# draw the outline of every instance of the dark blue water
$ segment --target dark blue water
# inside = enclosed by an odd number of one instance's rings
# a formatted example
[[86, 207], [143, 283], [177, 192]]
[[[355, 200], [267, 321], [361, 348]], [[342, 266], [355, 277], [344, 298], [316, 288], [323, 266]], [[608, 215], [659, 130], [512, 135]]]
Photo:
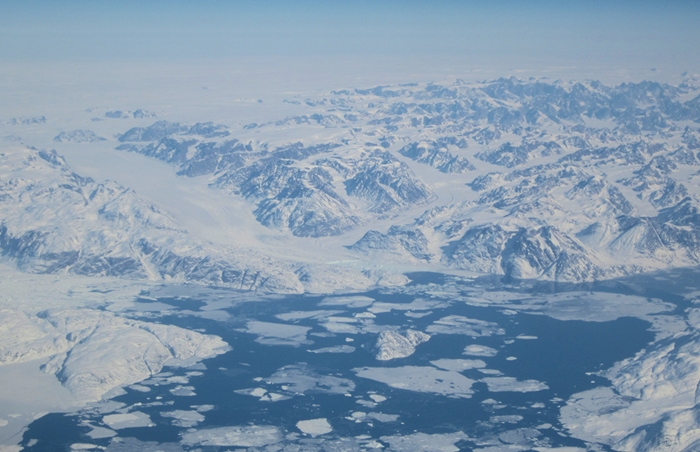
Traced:
[[[130, 405], [141, 403], [135, 410], [149, 414], [156, 427], [129, 428], [118, 431], [119, 436], [157, 443], [177, 443], [186, 428], [173, 426], [172, 419], [161, 416], [160, 411], [192, 410], [191, 405], [214, 405], [215, 409], [203, 413], [206, 419], [195, 428], [243, 425], [276, 425], [288, 432], [298, 432], [295, 423], [302, 419], [327, 418], [334, 429], [330, 436], [344, 437], [368, 435], [378, 439], [382, 436], [414, 433], [446, 433], [462, 431], [473, 437], [492, 436], [513, 429], [551, 424], [553, 428], [540, 428], [539, 444], [554, 446], [585, 446], [582, 442], [568, 437], [558, 424], [559, 408], [572, 394], [607, 384], [606, 379], [590, 374], [610, 367], [615, 362], [633, 355], [653, 339], [646, 322], [635, 318], [623, 318], [607, 322], [562, 321], [535, 314], [506, 315], [498, 307], [476, 307], [454, 302], [421, 318], [407, 318], [402, 310], [378, 314], [375, 323], [381, 325], [399, 325], [423, 331], [436, 320], [449, 315], [458, 315], [497, 323], [507, 334], [473, 338], [462, 335], [436, 334], [410, 357], [386, 362], [377, 362], [372, 353], [376, 334], [356, 334], [352, 343], [345, 342], [346, 334], [316, 336], [312, 333], [328, 334], [316, 319], [302, 319], [293, 323], [311, 328], [309, 338], [315, 343], [298, 346], [266, 345], [255, 342], [256, 336], [241, 331], [249, 320], [284, 323], [274, 316], [285, 312], [324, 309], [346, 311], [344, 317], [367, 309], [317, 305], [323, 297], [291, 296], [283, 299], [242, 303], [228, 309], [232, 319], [224, 322], [173, 314], [159, 318], [160, 322], [201, 330], [220, 336], [234, 347], [232, 351], [205, 361], [203, 375], [190, 378], [196, 397], [175, 396], [170, 391], [175, 385], [150, 386], [148, 394], [132, 390], [114, 400]], [[360, 367], [430, 366], [430, 361], [443, 358], [482, 359], [492, 369], [519, 380], [533, 379], [546, 383], [549, 389], [535, 392], [489, 392], [485, 383], [474, 383], [474, 397], [467, 399], [396, 389], [381, 383], [357, 377], [353, 369]], [[356, 386], [351, 396], [314, 392], [273, 403], [233, 392], [240, 389], [271, 386], [253, 381], [255, 377], [267, 378], [282, 367], [302, 363], [309, 372], [352, 380]], [[32, 423], [24, 435], [23, 445], [30, 451], [67, 450], [71, 443], [87, 442], [108, 447], [110, 439], [91, 439], [85, 436], [90, 429], [79, 424], [86, 420], [100, 426], [102, 415], [85, 410], [72, 415], [50, 414]], [[652, 293], [666, 301], [684, 304], [683, 298], [638, 280], [584, 287], [585, 289], [622, 293]], [[356, 422], [345, 418], [354, 411], [399, 414], [398, 422]], [[417, 295], [373, 291], [364, 294], [379, 301], [409, 304]], [[464, 347], [473, 343], [498, 349], [499, 353], [492, 357], [463, 356]], [[204, 305], [203, 300], [158, 299], [184, 310], [196, 310]], [[354, 353], [314, 354], [306, 350], [350, 344], [356, 348]], [[414, 276], [414, 288], [427, 283], [443, 283], [450, 277], [424, 273]], [[388, 399], [372, 408], [357, 404], [372, 390]], [[524, 419], [514, 424], [495, 423], [490, 420], [493, 415], [519, 415]], [[551, 292], [553, 287], [532, 285], [519, 287], [512, 285], [506, 289]], [[464, 375], [475, 380], [485, 377], [478, 369], [463, 371]], [[165, 368], [174, 375], [184, 375], [192, 369]], [[168, 406], [145, 406], [158, 398]], [[537, 336], [537, 340], [516, 340], [519, 335]], [[582, 286], [557, 287], [557, 290], [582, 290]], [[481, 402], [494, 398], [502, 408]], [[461, 442], [460, 447], [470, 451], [471, 442]], [[486, 283], [463, 281], [464, 286]], [[29, 448], [30, 440], [39, 440]]]

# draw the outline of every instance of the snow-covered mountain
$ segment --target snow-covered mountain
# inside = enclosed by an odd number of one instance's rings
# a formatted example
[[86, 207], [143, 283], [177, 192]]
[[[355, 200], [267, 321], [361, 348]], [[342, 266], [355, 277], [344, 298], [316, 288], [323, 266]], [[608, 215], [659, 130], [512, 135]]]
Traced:
[[[294, 114], [259, 122], [219, 123], [209, 122], [183, 123], [172, 117], [147, 124], [148, 116], [127, 113], [109, 127], [121, 127], [109, 144], [113, 148], [167, 162], [179, 177], [206, 181], [210, 189], [231, 197], [271, 233], [282, 234], [275, 245], [288, 259], [268, 258], [270, 250], [236, 251], [217, 249], [186, 233], [166, 212], [117, 184], [95, 182], [74, 174], [55, 151], [8, 151], [4, 152], [2, 253], [26, 270], [191, 280], [253, 289], [301, 291], [300, 279], [309, 281], [326, 271], [308, 265], [356, 259], [353, 271], [360, 272], [385, 264], [401, 269], [428, 269], [499, 274], [510, 277], [570, 281], [596, 280], [656, 269], [693, 265], [700, 263], [700, 90], [692, 77], [676, 86], [648, 81], [609, 86], [594, 81], [570, 83], [509, 78], [475, 83], [417, 84], [331, 91], [320, 97], [287, 99], [283, 110]], [[84, 141], [95, 134], [79, 129], [55, 134], [57, 141]], [[301, 264], [295, 263], [298, 249], [308, 253]], [[122, 125], [139, 119], [134, 127]]]
[[76, 174], [55, 151], [38, 151], [21, 146], [3, 150], [1, 170], [3, 175], [0, 191], [0, 249], [4, 257], [13, 261], [19, 269], [32, 272], [124, 277], [138, 279], [189, 281], [254, 290], [293, 292], [302, 290], [292, 268], [250, 252], [223, 251], [195, 240], [167, 214], [138, 196], [134, 191], [110, 181], [100, 182]]

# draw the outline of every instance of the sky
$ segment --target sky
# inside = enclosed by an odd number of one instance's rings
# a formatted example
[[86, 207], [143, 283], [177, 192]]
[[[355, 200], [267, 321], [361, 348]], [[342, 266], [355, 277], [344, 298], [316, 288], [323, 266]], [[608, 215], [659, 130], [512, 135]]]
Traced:
[[678, 83], [682, 73], [700, 74], [700, 1], [619, 0], [615, 1], [485, 0], [381, 1], [295, 0], [221, 1], [145, 0], [99, 1], [77, 0], [1, 0], [0, 5], [0, 86], [0, 100], [12, 101], [19, 108], [26, 96], [55, 96], [70, 89], [100, 93], [142, 86], [145, 93], [166, 85], [162, 92], [173, 93], [172, 85], [197, 87], [239, 83], [242, 95], [256, 95], [264, 88], [288, 91], [416, 81], [475, 80], [514, 75], [519, 77], [538, 76], [565, 79], [596, 79], [610, 83], [648, 79]]
[[0, 58], [7, 60], [56, 59], [94, 60], [116, 58], [153, 59], [220, 58], [243, 56], [411, 56], [438, 55], [465, 58], [492, 58], [558, 61], [582, 60], [607, 62], [646, 59], [650, 65], [700, 57], [700, 2], [694, 1], [488, 1], [310, 1], [138, 1], [61, 1], [3, 0], [0, 4]]

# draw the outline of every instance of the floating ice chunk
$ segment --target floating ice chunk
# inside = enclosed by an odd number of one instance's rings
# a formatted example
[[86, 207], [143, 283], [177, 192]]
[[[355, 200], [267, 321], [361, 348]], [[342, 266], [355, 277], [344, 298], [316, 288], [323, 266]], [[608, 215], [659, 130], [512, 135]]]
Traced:
[[505, 331], [495, 323], [476, 319], [471, 319], [463, 316], [451, 315], [436, 321], [427, 328], [427, 332], [439, 334], [460, 334], [475, 337], [487, 336], [505, 334]]
[[142, 412], [134, 411], [135, 412], [106, 415], [102, 418], [103, 422], [111, 428], [116, 430], [125, 428], [144, 427], [149, 427], [153, 425], [148, 414]]
[[389, 443], [391, 450], [399, 450], [405, 452], [457, 452], [461, 449], [455, 445], [460, 441], [469, 439], [468, 435], [462, 432], [454, 432], [456, 433], [440, 434], [415, 433], [407, 435], [384, 436], [380, 438], [381, 441]]
[[195, 396], [196, 394], [194, 391], [195, 388], [192, 386], [178, 386], [170, 390], [171, 393], [176, 396], [185, 397]]
[[87, 424], [91, 429], [91, 431], [87, 433], [87, 436], [93, 439], [100, 439], [113, 437], [117, 435], [117, 434], [114, 430], [103, 427], [91, 425], [92, 424]]
[[403, 389], [411, 391], [434, 393], [451, 397], [470, 398], [473, 393], [471, 386], [475, 381], [456, 372], [440, 370], [433, 367], [406, 366], [393, 368], [372, 368], [366, 367], [353, 369], [359, 377], [381, 382], [398, 389]]
[[387, 400], [387, 398], [383, 396], [376, 394], [370, 394], [369, 396], [374, 402], [379, 403], [380, 403]]
[[487, 346], [473, 344], [466, 346], [463, 352], [464, 355], [477, 356], [487, 357], [491, 357], [495, 356], [499, 351], [495, 349]]
[[182, 435], [182, 444], [189, 446], [211, 446], [234, 447], [262, 447], [280, 442], [284, 438], [278, 428], [273, 426], [235, 426], [233, 427], [224, 427], [198, 430], [193, 432], [187, 432]]
[[352, 413], [350, 418], [358, 422], [366, 422], [374, 420], [381, 422], [396, 422], [400, 416], [398, 415], [389, 414], [373, 412], [367, 413], [358, 411]]
[[354, 324], [358, 322], [358, 319], [349, 317], [328, 317], [321, 325], [329, 331], [333, 333], [344, 334], [357, 334], [360, 332], [360, 328]]
[[214, 405], [190, 405], [190, 408], [193, 408], [201, 413], [205, 413], [214, 409]]
[[512, 377], [488, 377], [481, 380], [488, 385], [488, 390], [491, 392], [534, 392], [549, 389], [545, 383], [534, 380], [528, 380], [520, 381]]
[[286, 366], [281, 368], [267, 380], [271, 384], [286, 385], [287, 387], [284, 392], [291, 395], [299, 394], [303, 394], [307, 392], [315, 392], [337, 394], [344, 394], [354, 391], [356, 385], [351, 380], [333, 376], [324, 375], [320, 375], [307, 368], [307, 366], [302, 364]]
[[296, 423], [296, 427], [301, 431], [314, 437], [322, 435], [329, 433], [333, 430], [331, 426], [325, 418], [317, 418], [319, 419], [304, 420]]
[[265, 389], [261, 388], [254, 388], [250, 393], [251, 396], [260, 397], [261, 397], [266, 394], [267, 391]]
[[[531, 428], [519, 428], [521, 429], [512, 430], [501, 433], [498, 437], [499, 440], [507, 444], [530, 446], [536, 444], [538, 438], [542, 435], [537, 429]], [[516, 420], [514, 421], [504, 421], [506, 422], [515, 423], [520, 421]], [[506, 418], [509, 416], [501, 416]], [[512, 416], [516, 418], [520, 416]]]
[[425, 311], [433, 309], [443, 308], [448, 306], [448, 303], [443, 301], [416, 299], [409, 303], [396, 303], [376, 302], [367, 310], [375, 314], [389, 312], [393, 310], [402, 311]]
[[294, 311], [292, 312], [279, 314], [275, 316], [279, 319], [285, 321], [292, 321], [312, 318], [313, 319], [319, 319], [331, 316], [337, 314], [341, 313], [344, 311], [324, 310], [317, 310], [313, 311]]
[[167, 412], [162, 412], [160, 416], [166, 417], [173, 418], [173, 425], [189, 428], [195, 426], [204, 420], [204, 416], [197, 411], [177, 410]]
[[503, 415], [499, 416], [494, 416], [490, 418], [490, 422], [495, 423], [515, 423], [520, 422], [523, 418], [522, 416], [518, 415]]
[[276, 393], [270, 392], [260, 397], [260, 401], [268, 401], [273, 402], [290, 399], [291, 397]]
[[191, 405], [191, 408], [193, 408], [197, 410], [199, 412], [207, 412], [212, 410], [215, 408], [214, 405]]
[[517, 339], [524, 340], [535, 340], [539, 338], [537, 336], [529, 335], [519, 335], [515, 338]]
[[375, 300], [371, 298], [364, 296], [342, 296], [340, 297], [328, 297], [323, 299], [319, 304], [321, 306], [346, 306], [352, 308], [359, 308], [368, 306], [372, 304]]
[[136, 384], [129, 386], [129, 390], [130, 389], [140, 392], [150, 392], [151, 390], [152, 389], [147, 386]]
[[440, 359], [429, 362], [433, 365], [437, 367], [445, 370], [449, 370], [459, 372], [466, 370], [482, 368], [486, 367], [486, 363], [481, 360], [457, 359]]
[[306, 350], [309, 352], [318, 354], [319, 353], [352, 353], [355, 351], [355, 347], [346, 345], [341, 345], [339, 346], [328, 347], [312, 350]]
[[97, 445], [86, 443], [75, 443], [70, 446], [71, 451], [72, 450], [103, 450], [106, 448], [105, 447]]
[[[233, 392], [243, 395], [247, 395], [255, 397], [258, 397], [260, 401], [268, 401], [272, 402], [289, 399], [290, 397], [281, 394], [270, 392], [262, 388], [254, 388], [250, 389], [246, 389], [236, 390]], [[282, 388], [284, 390], [289, 389], [283, 385]]]
[[416, 346], [429, 340], [430, 336], [419, 331], [411, 330], [406, 331], [405, 336], [397, 332], [388, 330], [380, 333], [377, 340], [375, 359], [384, 361], [394, 359], [407, 357], [411, 355], [415, 352]]
[[412, 318], [421, 318], [432, 314], [432, 311], [422, 312], [413, 312], [409, 311], [404, 313], [405, 316]]
[[502, 372], [498, 370], [494, 369], [478, 369], [479, 371], [480, 372], [487, 375], [502, 375]]
[[513, 361], [517, 360], [517, 357], [511, 356], [510, 356], [506, 358], [506, 361]]
[[256, 321], [248, 321], [246, 332], [257, 335], [256, 342], [267, 345], [288, 345], [297, 346], [307, 341], [307, 332], [312, 328], [302, 326]]
[[354, 314], [354, 317], [360, 319], [371, 319], [376, 318], [376, 314], [375, 316], [373, 313], [366, 311], [367, 312], [363, 312]]

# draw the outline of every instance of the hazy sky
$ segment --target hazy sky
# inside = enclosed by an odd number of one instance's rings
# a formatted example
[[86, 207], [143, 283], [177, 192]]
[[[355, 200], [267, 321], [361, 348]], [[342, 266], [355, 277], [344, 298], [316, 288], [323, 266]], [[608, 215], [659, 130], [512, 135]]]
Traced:
[[145, 1], [60, 1], [3, 0], [0, 4], [0, 59], [189, 58], [213, 58], [246, 55], [442, 55], [479, 58], [483, 56], [556, 60], [582, 59], [596, 61], [646, 59], [650, 65], [661, 65], [669, 60], [700, 59], [700, 2], [696, 1], [408, 1]]
[[677, 82], [684, 71], [700, 74], [700, 1], [547, 1], [543, 0], [513, 1], [323, 1], [317, 0], [273, 1], [132, 1], [0, 0], [0, 99], [19, 108], [30, 95], [43, 100], [74, 89], [104, 95], [110, 88], [116, 94], [142, 85], [142, 92], [176, 93], [187, 87], [237, 86], [240, 92], [251, 95], [263, 89], [290, 90], [320, 89], [413, 81], [443, 81], [459, 77], [474, 80], [504, 76], [542, 76], [565, 79], [598, 79], [610, 83], [648, 79]]

